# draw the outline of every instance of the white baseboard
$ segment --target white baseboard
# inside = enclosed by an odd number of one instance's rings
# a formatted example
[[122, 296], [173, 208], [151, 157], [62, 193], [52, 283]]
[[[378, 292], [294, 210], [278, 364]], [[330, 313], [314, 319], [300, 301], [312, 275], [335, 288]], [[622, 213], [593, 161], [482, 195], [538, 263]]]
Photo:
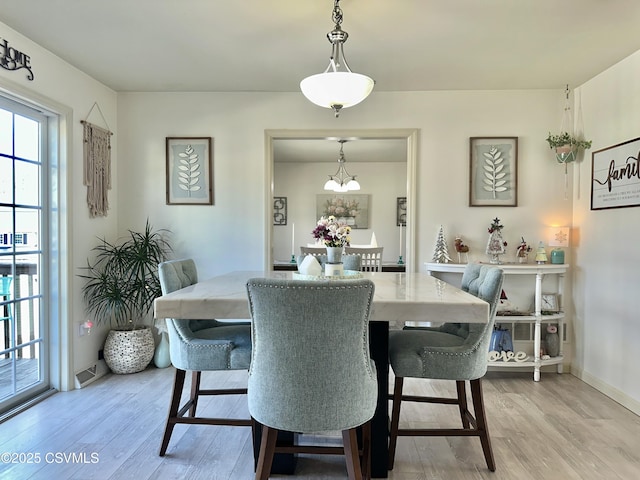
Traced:
[[580, 369], [573, 367], [570, 372], [575, 376], [602, 393], [631, 411], [637, 415], [640, 415], [640, 402], [629, 396], [623, 392], [610, 385], [598, 378]]

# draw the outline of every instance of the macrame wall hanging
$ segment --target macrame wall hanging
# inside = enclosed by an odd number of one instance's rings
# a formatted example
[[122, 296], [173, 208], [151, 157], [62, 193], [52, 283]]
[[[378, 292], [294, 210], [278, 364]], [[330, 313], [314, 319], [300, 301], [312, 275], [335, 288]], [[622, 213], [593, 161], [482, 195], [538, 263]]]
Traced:
[[[112, 134], [98, 104], [95, 101], [85, 120], [81, 121], [84, 127], [83, 136], [83, 157], [84, 177], [83, 182], [87, 189], [87, 201], [90, 217], [106, 216], [109, 208], [108, 197], [108, 192], [111, 188], [111, 179], [110, 138]], [[96, 106], [105, 124], [106, 129], [88, 122], [89, 116]]]

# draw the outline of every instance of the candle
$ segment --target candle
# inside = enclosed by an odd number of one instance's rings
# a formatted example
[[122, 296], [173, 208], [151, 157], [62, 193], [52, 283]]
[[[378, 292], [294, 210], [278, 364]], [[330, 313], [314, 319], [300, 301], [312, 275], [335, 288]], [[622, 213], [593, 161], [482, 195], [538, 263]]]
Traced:
[[291, 247], [291, 251], [292, 255], [295, 255], [295, 223], [292, 223], [292, 232]]
[[400, 224], [399, 229], [399, 256], [402, 256], [402, 224]]

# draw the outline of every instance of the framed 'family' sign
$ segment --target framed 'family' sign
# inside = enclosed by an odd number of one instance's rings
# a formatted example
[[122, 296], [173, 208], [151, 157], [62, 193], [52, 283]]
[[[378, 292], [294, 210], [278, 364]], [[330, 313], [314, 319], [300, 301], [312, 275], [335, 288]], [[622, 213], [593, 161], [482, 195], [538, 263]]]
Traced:
[[640, 137], [620, 144], [593, 152], [592, 160], [591, 210], [640, 206]]

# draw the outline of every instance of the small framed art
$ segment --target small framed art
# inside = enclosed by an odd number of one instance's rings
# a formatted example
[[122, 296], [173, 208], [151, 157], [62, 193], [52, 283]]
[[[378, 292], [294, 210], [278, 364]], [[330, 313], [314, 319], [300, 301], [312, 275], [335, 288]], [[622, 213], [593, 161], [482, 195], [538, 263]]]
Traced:
[[397, 213], [396, 226], [406, 226], [407, 216], [407, 197], [397, 197]]
[[513, 207], [517, 206], [517, 171], [518, 149], [518, 137], [470, 137], [470, 173], [469, 206], [506, 206]]
[[287, 197], [276, 196], [278, 197], [274, 197], [273, 204], [273, 226], [282, 226], [287, 225]]
[[212, 137], [166, 137], [166, 204], [171, 205], [213, 205], [213, 198], [212, 149]]

